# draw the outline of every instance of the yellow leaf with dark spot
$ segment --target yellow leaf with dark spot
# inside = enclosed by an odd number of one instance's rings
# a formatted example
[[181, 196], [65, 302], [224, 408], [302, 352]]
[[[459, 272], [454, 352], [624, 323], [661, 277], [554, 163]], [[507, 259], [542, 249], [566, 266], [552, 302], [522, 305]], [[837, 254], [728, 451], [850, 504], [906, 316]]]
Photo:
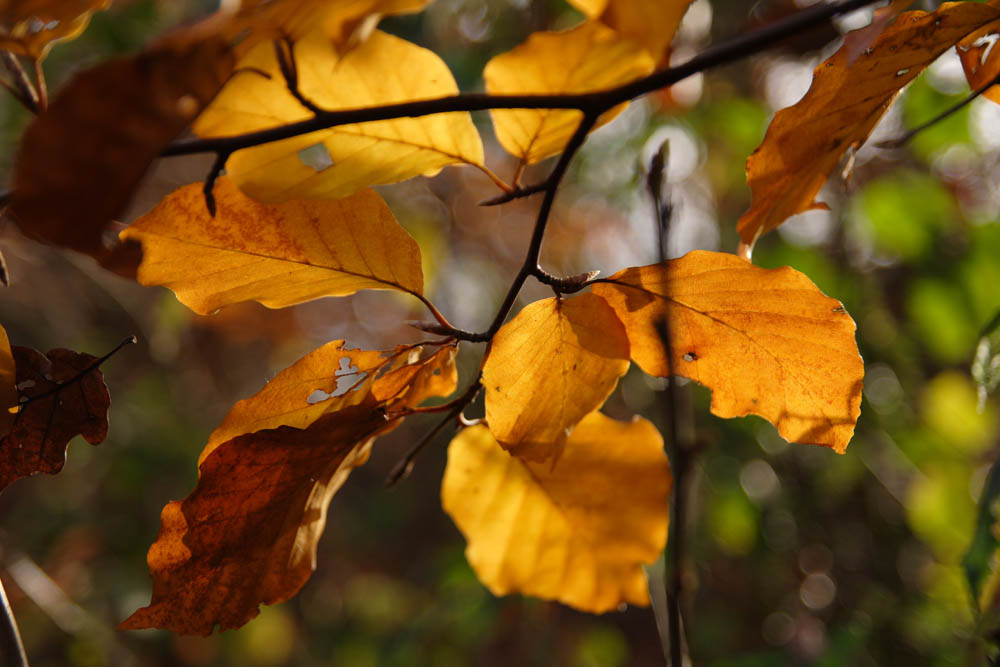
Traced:
[[606, 299], [624, 323], [631, 345], [631, 358], [650, 374], [665, 377], [670, 372], [659, 325], [666, 316], [672, 346], [671, 361], [674, 372], [712, 389], [712, 413], [725, 418], [756, 414], [772, 422], [787, 441], [829, 446], [839, 453], [845, 452], [859, 416], [864, 368], [854, 337], [855, 324], [838, 301], [824, 295], [806, 276], [790, 268], [763, 269], [731, 254], [695, 251], [665, 264], [626, 269], [593, 286], [594, 293]]
[[559, 455], [567, 435], [584, 416], [600, 407], [629, 367], [629, 343], [623, 326], [607, 303], [592, 294], [583, 294], [570, 299], [545, 299], [528, 305], [496, 334], [483, 368], [482, 382], [486, 390], [486, 418], [492, 433], [505, 448], [521, 457], [540, 460]]
[[671, 475], [660, 435], [649, 421], [637, 418], [630, 422], [618, 422], [596, 412], [583, 419], [568, 440], [565, 452], [557, 464], [526, 462], [503, 451], [485, 426], [465, 428], [451, 443], [442, 486], [442, 505], [467, 539], [466, 557], [479, 578], [496, 595], [519, 593], [559, 601], [585, 611], [598, 613], [613, 610], [623, 603], [645, 605], [649, 603], [647, 582], [642, 566], [656, 561], [666, 542]]

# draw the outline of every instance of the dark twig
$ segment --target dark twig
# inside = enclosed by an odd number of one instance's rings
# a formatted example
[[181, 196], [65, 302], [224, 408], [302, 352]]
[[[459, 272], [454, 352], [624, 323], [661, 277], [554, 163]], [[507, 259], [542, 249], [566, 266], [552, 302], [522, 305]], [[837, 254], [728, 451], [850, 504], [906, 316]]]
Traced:
[[480, 378], [478, 376], [475, 381], [469, 386], [463, 395], [443, 406], [436, 407], [449, 409], [444, 418], [435, 425], [425, 436], [420, 439], [392, 469], [385, 482], [386, 487], [392, 487], [411, 473], [416, 456], [437, 436], [446, 425], [452, 422], [462, 423], [461, 415], [464, 410], [475, 398], [481, 390]]
[[0, 657], [2, 664], [8, 667], [28, 667], [28, 661], [14, 615], [1, 580], [0, 582]]
[[214, 195], [214, 187], [217, 180], [221, 174], [230, 155], [229, 153], [220, 152], [217, 155], [204, 182], [203, 191], [206, 206], [213, 219], [217, 213], [216, 202]]
[[480, 202], [479, 206], [493, 206], [503, 204], [518, 199], [527, 197], [545, 191], [548, 186], [548, 180], [531, 186], [523, 187], [516, 187], [512, 190], [501, 194], [493, 198]]
[[298, 84], [298, 73], [293, 44], [288, 37], [274, 40], [274, 48], [277, 62], [280, 70], [286, 82], [287, 89], [300, 104], [315, 115], [323, 113], [323, 109], [306, 97], [301, 91]]
[[439, 113], [496, 109], [578, 109], [589, 115], [598, 115], [619, 104], [658, 89], [672, 85], [698, 72], [737, 61], [765, 50], [784, 38], [825, 22], [834, 17], [871, 4], [878, 0], [843, 0], [835, 3], [818, 3], [782, 20], [733, 38], [707, 50], [681, 65], [661, 70], [624, 85], [603, 91], [579, 94], [533, 95], [496, 95], [469, 93], [439, 98], [371, 107], [319, 112], [312, 118], [246, 134], [181, 141], [173, 144], [160, 153], [162, 157], [208, 152], [231, 152], [340, 125], [408, 117], [416, 117]]
[[911, 140], [919, 133], [929, 128], [957, 112], [982, 95], [991, 87], [1000, 83], [1000, 73], [986, 84], [970, 93], [966, 98], [946, 109], [929, 120], [906, 132], [897, 138], [876, 143], [875, 147], [886, 149], [900, 148]]
[[97, 369], [122, 349], [128, 345], [137, 344], [137, 337], [133, 335], [126, 338], [108, 353], [97, 359], [68, 380], [58, 384], [48, 390], [26, 398], [18, 404], [19, 414], [24, 408], [32, 403], [50, 396], [57, 394], [67, 387], [72, 385], [80, 381], [90, 373]]
[[19, 59], [12, 53], [8, 51], [0, 51], [0, 58], [13, 79], [13, 83], [6, 86], [16, 99], [33, 114], [38, 114], [41, 108], [38, 92], [25, 71]]

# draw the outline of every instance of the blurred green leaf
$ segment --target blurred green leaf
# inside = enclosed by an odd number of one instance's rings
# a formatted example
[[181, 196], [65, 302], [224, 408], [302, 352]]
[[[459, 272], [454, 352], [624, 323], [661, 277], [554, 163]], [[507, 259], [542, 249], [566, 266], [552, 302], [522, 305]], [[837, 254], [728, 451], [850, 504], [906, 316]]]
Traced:
[[984, 330], [983, 334], [979, 341], [971, 368], [971, 374], [976, 384], [978, 392], [978, 408], [980, 412], [984, 410], [987, 398], [996, 388], [1000, 382], [1000, 312], [998, 312]]

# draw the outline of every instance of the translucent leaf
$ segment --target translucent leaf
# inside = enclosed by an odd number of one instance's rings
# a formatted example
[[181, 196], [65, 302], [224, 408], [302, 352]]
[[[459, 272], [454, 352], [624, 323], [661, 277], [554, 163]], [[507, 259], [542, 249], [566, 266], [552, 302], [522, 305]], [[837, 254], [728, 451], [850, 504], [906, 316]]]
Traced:
[[623, 603], [642, 605], [650, 603], [643, 565], [654, 562], [666, 543], [668, 498], [672, 479], [659, 434], [649, 421], [637, 418], [630, 422], [619, 422], [595, 412], [583, 419], [568, 440], [565, 452], [557, 464], [526, 462], [503, 451], [485, 426], [465, 428], [451, 443], [442, 488], [442, 504], [467, 539], [466, 557], [480, 580], [496, 595], [519, 593], [559, 601], [585, 611], [600, 613], [618, 608]]

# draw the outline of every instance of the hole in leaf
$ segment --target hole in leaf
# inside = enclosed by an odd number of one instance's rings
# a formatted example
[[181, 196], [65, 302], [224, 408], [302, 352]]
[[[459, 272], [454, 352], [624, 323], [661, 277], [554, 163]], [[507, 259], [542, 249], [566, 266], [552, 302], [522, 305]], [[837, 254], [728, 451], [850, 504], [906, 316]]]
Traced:
[[320, 389], [315, 389], [307, 398], [307, 402], [310, 404], [315, 404], [329, 399], [332, 395]]
[[335, 397], [340, 396], [346, 393], [358, 382], [367, 376], [366, 372], [359, 373], [358, 367], [351, 364], [350, 358], [345, 356], [340, 359], [339, 367], [334, 374], [337, 379], [337, 387], [330, 396]]
[[321, 142], [303, 149], [298, 152], [298, 157], [302, 163], [319, 173], [334, 165], [334, 162], [325, 144]]

